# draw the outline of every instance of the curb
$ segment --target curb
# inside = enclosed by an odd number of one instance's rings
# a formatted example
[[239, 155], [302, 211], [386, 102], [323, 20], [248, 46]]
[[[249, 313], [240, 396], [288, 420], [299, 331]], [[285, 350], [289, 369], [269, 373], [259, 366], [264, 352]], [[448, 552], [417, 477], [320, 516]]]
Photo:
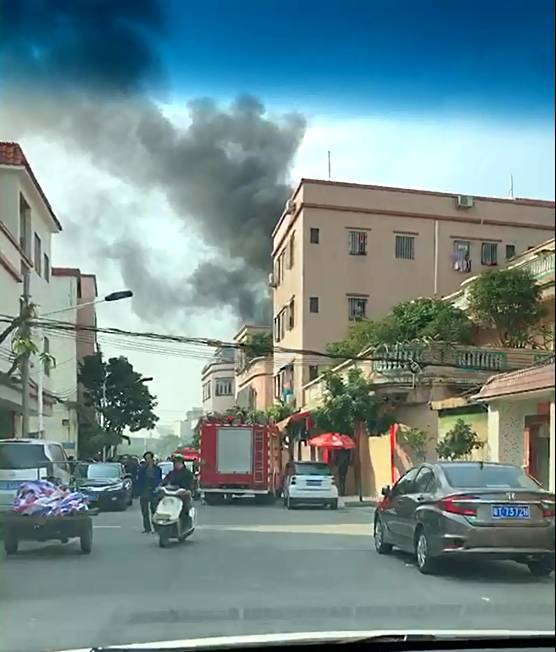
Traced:
[[343, 502], [343, 507], [376, 507], [379, 501], [372, 499], [364, 499], [363, 501], [355, 500]]

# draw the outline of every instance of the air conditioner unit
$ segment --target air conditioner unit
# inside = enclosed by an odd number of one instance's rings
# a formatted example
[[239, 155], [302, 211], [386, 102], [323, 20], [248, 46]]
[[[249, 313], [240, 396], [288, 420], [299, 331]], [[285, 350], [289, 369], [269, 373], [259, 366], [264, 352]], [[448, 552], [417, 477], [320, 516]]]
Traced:
[[474, 206], [474, 199], [472, 196], [464, 195], [458, 195], [457, 198], [457, 207], [460, 208], [470, 208]]
[[296, 206], [294, 201], [290, 199], [288, 199], [285, 205], [285, 213], [288, 214], [292, 214], [295, 212]]
[[278, 287], [277, 286], [273, 273], [270, 273], [268, 276], [268, 283], [269, 287], [274, 288]]

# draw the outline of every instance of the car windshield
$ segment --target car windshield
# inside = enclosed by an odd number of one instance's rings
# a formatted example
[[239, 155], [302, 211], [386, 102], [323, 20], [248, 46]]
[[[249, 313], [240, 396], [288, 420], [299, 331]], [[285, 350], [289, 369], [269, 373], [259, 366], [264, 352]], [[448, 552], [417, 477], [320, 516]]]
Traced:
[[444, 465], [444, 472], [450, 485], [455, 488], [520, 489], [539, 490], [540, 486], [530, 477], [517, 467], [509, 466], [481, 464], [472, 464]]
[[295, 464], [295, 475], [331, 475], [331, 470], [329, 466], [325, 464], [311, 463], [306, 464]]
[[44, 445], [21, 443], [0, 443], [0, 469], [20, 469], [35, 468], [47, 465], [50, 461], [46, 455]]
[[[251, 635], [293, 637], [302, 633], [355, 632], [465, 632], [552, 631], [555, 626], [555, 401], [554, 390], [556, 265], [555, 0], [0, 0], [0, 652], [50, 652], [168, 644], [172, 648], [251, 647]], [[172, 473], [176, 457], [189, 470]], [[64, 488], [52, 494], [51, 479]]]
[[113, 464], [96, 464], [81, 465], [78, 467], [80, 477], [88, 479], [110, 479], [119, 478], [121, 474], [119, 467]]

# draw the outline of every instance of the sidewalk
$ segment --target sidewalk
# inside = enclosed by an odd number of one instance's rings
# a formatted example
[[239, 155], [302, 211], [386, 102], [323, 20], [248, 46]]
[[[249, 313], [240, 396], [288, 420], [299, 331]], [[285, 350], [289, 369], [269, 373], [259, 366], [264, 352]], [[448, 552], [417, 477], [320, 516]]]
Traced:
[[380, 498], [376, 497], [363, 497], [360, 501], [360, 497], [357, 495], [352, 495], [348, 496], [344, 496], [339, 498], [339, 507], [374, 507], [380, 502]]

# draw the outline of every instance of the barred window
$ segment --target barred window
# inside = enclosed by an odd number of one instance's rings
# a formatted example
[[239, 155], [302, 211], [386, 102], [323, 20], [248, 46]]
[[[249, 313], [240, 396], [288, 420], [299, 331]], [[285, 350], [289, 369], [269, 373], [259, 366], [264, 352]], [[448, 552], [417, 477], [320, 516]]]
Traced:
[[350, 255], [367, 255], [367, 233], [364, 231], [348, 231], [348, 237], [349, 251]]
[[348, 316], [350, 320], [358, 320], [365, 319], [366, 313], [367, 299], [359, 297], [348, 297]]
[[516, 245], [512, 244], [507, 244], [506, 247], [506, 260], [508, 260], [516, 256]]
[[310, 228], [310, 243], [315, 244], [319, 244], [320, 240], [320, 228], [316, 228], [312, 227], [314, 228]]
[[398, 259], [402, 259], [415, 260], [415, 239], [413, 236], [401, 235], [396, 235], [395, 240], [395, 257]]
[[231, 396], [233, 393], [233, 378], [217, 378], [215, 381], [215, 396]]
[[319, 311], [319, 298], [317, 297], [310, 297], [309, 300], [309, 311], [312, 313], [318, 313]]
[[482, 243], [481, 248], [481, 264], [485, 266], [496, 266], [498, 263], [498, 247], [497, 243]]
[[313, 381], [314, 380], [319, 376], [319, 367], [316, 365], [309, 365], [308, 370], [309, 381]]

